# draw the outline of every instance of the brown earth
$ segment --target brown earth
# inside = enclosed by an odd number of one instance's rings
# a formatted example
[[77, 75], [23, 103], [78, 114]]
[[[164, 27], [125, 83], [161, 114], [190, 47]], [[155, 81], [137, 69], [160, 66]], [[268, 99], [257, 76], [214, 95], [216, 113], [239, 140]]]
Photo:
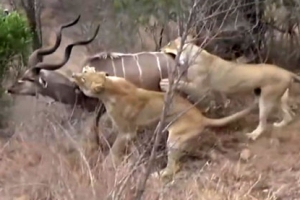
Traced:
[[[2, 131], [3, 135], [0, 146], [0, 195], [2, 200], [67, 199], [132, 199], [139, 178], [144, 173], [148, 155], [144, 164], [138, 166], [136, 171], [127, 179], [131, 172], [133, 160], [149, 148], [149, 140], [141, 136], [137, 143], [132, 160], [116, 171], [102, 168], [100, 161], [107, 152], [105, 149], [101, 153], [92, 151], [94, 146], [87, 139], [91, 137], [87, 128], [91, 116], [79, 110], [74, 110], [58, 103], [45, 107], [44, 98], [36, 99], [29, 97], [17, 97], [15, 101], [12, 118], [10, 122], [10, 128]], [[292, 91], [291, 105], [298, 115], [293, 123], [282, 129], [272, 130], [262, 136], [256, 142], [247, 141], [245, 133], [254, 129], [258, 122], [258, 113], [254, 112], [245, 119], [224, 128], [206, 130], [199, 140], [199, 153], [194, 157], [185, 159], [184, 170], [177, 175], [175, 181], [163, 187], [157, 179], [150, 178], [145, 193], [145, 199], [164, 199], [231, 200], [269, 199], [294, 200], [300, 199], [300, 125], [299, 121], [300, 87], [296, 83]], [[45, 10], [44, 17], [48, 24], [44, 26], [44, 38], [49, 38], [46, 43], [53, 43], [53, 28], [63, 19], [49, 18], [54, 12], [51, 7], [56, 5], [53, 1], [49, 8]], [[251, 101], [250, 97], [240, 97], [226, 110], [215, 111], [206, 115], [211, 116], [222, 116], [233, 112], [243, 107]], [[78, 64], [87, 53], [85, 48], [77, 48], [64, 70], [78, 70]], [[155, 164], [160, 169], [166, 162], [166, 155], [162, 148]], [[64, 47], [75, 38], [76, 29], [67, 33], [63, 40]], [[46, 62], [62, 58], [63, 47], [53, 55], [47, 57]], [[103, 132], [110, 131], [104, 127], [102, 127]], [[15, 134], [11, 137], [3, 137], [3, 136]], [[276, 120], [275, 112], [273, 120]]]

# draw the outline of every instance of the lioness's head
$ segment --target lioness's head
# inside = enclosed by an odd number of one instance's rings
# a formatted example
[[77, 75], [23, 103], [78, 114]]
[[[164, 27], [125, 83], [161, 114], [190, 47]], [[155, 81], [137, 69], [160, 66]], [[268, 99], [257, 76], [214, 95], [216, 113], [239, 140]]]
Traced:
[[105, 72], [97, 72], [94, 70], [90, 69], [85, 70], [84, 69], [82, 73], [74, 73], [73, 72], [72, 77], [74, 81], [78, 86], [83, 93], [87, 96], [97, 98], [97, 97], [102, 91], [103, 93], [106, 82], [106, 81], [108, 74]]
[[[182, 38], [181, 37], [177, 37], [176, 39], [171, 41], [166, 45], [161, 48], [160, 51], [164, 53], [174, 55], [174, 57], [177, 56], [179, 49], [180, 49], [181, 41]], [[192, 35], [188, 35], [185, 41], [185, 44], [191, 42], [193, 40], [193, 36]]]
[[[179, 58], [179, 63], [180, 65], [189, 64], [195, 60], [190, 58], [192, 58], [200, 53], [203, 49], [195, 45], [195, 40], [193, 36], [189, 34], [190, 35], [187, 35], [186, 39], [183, 45], [181, 54]], [[182, 37], [179, 37], [174, 40], [170, 41], [167, 45], [161, 48], [161, 52], [168, 54], [174, 55], [174, 58], [179, 55], [178, 54], [180, 49]]]
[[91, 72], [96, 72], [95, 67], [91, 67], [87, 65], [83, 67], [82, 72], [82, 73]]

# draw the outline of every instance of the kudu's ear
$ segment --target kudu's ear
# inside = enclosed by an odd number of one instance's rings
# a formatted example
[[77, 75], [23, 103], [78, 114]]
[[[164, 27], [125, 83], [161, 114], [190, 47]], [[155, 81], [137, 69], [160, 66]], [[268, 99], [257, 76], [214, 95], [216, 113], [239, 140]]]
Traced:
[[38, 80], [39, 82], [43, 88], [47, 88], [47, 82], [41, 77], [40, 76]]

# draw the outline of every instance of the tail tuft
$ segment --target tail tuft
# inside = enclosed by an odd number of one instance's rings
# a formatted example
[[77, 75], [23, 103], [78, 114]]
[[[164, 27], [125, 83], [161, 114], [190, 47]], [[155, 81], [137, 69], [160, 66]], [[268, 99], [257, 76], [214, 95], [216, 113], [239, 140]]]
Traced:
[[260, 96], [261, 94], [261, 88], [255, 88], [254, 91], [255, 96]]
[[292, 73], [293, 80], [299, 83], [300, 83], [300, 76], [296, 75], [297, 74]]

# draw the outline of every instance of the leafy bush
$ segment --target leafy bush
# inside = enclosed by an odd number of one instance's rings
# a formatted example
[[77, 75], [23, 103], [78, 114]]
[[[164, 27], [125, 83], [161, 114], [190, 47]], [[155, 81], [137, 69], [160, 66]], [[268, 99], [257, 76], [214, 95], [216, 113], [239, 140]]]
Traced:
[[24, 59], [28, 56], [32, 35], [26, 17], [14, 11], [5, 16], [3, 10], [0, 10], [0, 67], [0, 80], [2, 80], [4, 75], [8, 68], [10, 62], [12, 62], [14, 57], [21, 54]]
[[5, 75], [12, 62], [15, 61], [16, 56], [22, 55], [21, 56], [23, 64], [27, 59], [28, 55], [30, 51], [30, 47], [32, 35], [26, 17], [19, 13], [14, 11], [6, 15], [3, 10], [0, 9], [0, 80], [1, 84], [0, 89], [0, 126], [3, 119], [3, 117], [7, 115], [7, 107], [9, 102], [5, 99], [3, 95], [3, 91], [4, 91], [2, 86]]

